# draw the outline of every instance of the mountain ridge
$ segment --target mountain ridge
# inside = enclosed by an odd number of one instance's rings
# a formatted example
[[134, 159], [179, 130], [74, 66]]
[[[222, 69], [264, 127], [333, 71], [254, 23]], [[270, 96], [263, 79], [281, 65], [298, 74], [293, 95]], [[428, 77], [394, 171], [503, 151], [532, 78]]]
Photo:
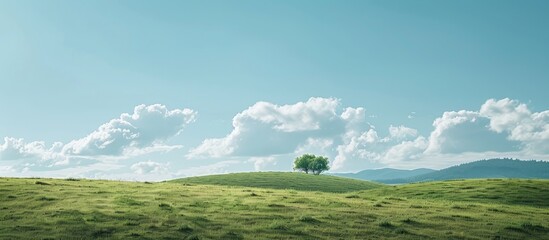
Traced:
[[[486, 178], [528, 178], [549, 179], [549, 162], [540, 160], [524, 160], [505, 158], [497, 158], [493, 159], [487, 159], [469, 162], [449, 167], [444, 169], [418, 174], [414, 174], [417, 169], [413, 170], [407, 170], [391, 169], [393, 175], [382, 178], [375, 178], [381, 173], [386, 171], [385, 169], [367, 170], [361, 171], [355, 174], [333, 174], [337, 176], [355, 178], [366, 180], [375, 181], [383, 183], [394, 184], [444, 180], [459, 179]], [[364, 178], [364, 173], [375, 173]], [[405, 173], [400, 175], [398, 173]]]

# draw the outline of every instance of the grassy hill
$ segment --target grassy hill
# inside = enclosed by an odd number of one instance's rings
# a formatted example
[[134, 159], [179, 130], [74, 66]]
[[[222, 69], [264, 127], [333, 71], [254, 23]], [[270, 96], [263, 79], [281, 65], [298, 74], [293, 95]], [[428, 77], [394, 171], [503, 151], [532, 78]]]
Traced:
[[189, 184], [196, 184], [219, 185], [278, 189], [289, 189], [307, 191], [338, 192], [347, 192], [370, 189], [382, 186], [382, 184], [359, 180], [323, 175], [318, 175], [306, 174], [298, 172], [255, 172], [253, 173], [238, 173], [193, 177], [173, 180], [173, 182]]
[[[549, 239], [548, 216], [549, 180], [476, 180], [433, 182], [394, 186], [385, 186], [354, 192], [340, 193], [215, 185], [206, 185], [176, 181], [153, 183], [64, 179], [24, 179], [0, 178], [0, 239], [228, 239]], [[272, 181], [285, 181], [273, 177]]]
[[434, 200], [455, 201], [491, 203], [522, 205], [549, 208], [549, 180], [515, 179], [469, 179], [465, 180], [453, 180], [406, 184], [364, 192], [364, 195], [372, 195], [395, 196], [399, 197]]

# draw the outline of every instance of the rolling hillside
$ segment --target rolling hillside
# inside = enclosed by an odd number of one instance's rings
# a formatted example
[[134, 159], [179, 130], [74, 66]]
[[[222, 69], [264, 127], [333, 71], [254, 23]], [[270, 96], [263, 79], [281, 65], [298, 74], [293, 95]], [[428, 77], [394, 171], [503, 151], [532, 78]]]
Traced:
[[[0, 239], [239, 239], [549, 239], [548, 215], [549, 180], [473, 180], [420, 183], [396, 186], [384, 186], [356, 192], [340, 193], [201, 184], [176, 181], [153, 183], [67, 179], [26, 179], [0, 178]], [[278, 175], [271, 175], [270, 181], [279, 182], [286, 181]], [[303, 178], [303, 186], [312, 185], [311, 178]], [[267, 175], [259, 174], [265, 180]]]
[[436, 199], [450, 201], [477, 202], [524, 205], [530, 206], [545, 207], [549, 208], [549, 180], [513, 179], [466, 179], [464, 180], [453, 180], [404, 184], [387, 188], [373, 189], [375, 190], [365, 192], [365, 196], [373, 194], [375, 195], [394, 196], [407, 198], [426, 199], [431, 200]]
[[306, 174], [298, 172], [255, 172], [253, 173], [238, 173], [193, 177], [173, 180], [173, 182], [189, 184], [196, 184], [219, 185], [262, 188], [283, 189], [288, 189], [310, 191], [337, 192], [346, 192], [370, 189], [383, 186], [381, 184], [364, 181], [338, 177], [323, 175], [318, 175]]

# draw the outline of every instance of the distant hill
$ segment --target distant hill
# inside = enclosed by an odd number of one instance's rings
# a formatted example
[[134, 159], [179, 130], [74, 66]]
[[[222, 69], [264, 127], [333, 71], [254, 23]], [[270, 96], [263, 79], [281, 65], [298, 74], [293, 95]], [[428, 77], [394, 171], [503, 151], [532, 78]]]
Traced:
[[335, 192], [347, 192], [370, 189], [383, 186], [381, 184], [360, 180], [324, 175], [316, 175], [294, 172], [251, 172], [249, 173], [236, 173], [185, 178], [169, 181], [178, 183], [193, 184], [224, 185], [227, 186], [252, 187], [262, 188], [287, 189], [310, 191]]
[[382, 180], [381, 182], [387, 183], [403, 183], [457, 179], [486, 178], [512, 178], [549, 179], [549, 162], [545, 161], [538, 161], [532, 160], [528, 161], [508, 159], [491, 159], [487, 160], [483, 160], [462, 164], [437, 171], [420, 175], [404, 178]]
[[381, 169], [373, 169], [365, 170], [355, 173], [335, 173], [331, 175], [345, 177], [356, 179], [367, 180], [372, 181], [383, 182], [384, 180], [401, 179], [413, 177], [424, 174], [435, 172], [436, 170], [424, 168], [417, 169], [411, 170], [406, 170], [387, 168]]

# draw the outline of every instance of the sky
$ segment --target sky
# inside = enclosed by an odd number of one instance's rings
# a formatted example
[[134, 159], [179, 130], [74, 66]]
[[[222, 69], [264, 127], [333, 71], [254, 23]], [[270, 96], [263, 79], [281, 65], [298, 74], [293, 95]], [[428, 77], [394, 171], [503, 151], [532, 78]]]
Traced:
[[291, 171], [294, 158], [305, 153], [324, 155], [330, 159], [331, 172], [348, 172], [387, 167], [403, 169], [428, 168], [439, 169], [465, 162], [495, 157], [549, 160], [549, 14], [549, 1], [430, 1], [213, 1], [116, 1], [2, 0], [0, 4], [0, 176], [39, 177], [75, 177], [151, 181], [220, 173], [255, 171]]

